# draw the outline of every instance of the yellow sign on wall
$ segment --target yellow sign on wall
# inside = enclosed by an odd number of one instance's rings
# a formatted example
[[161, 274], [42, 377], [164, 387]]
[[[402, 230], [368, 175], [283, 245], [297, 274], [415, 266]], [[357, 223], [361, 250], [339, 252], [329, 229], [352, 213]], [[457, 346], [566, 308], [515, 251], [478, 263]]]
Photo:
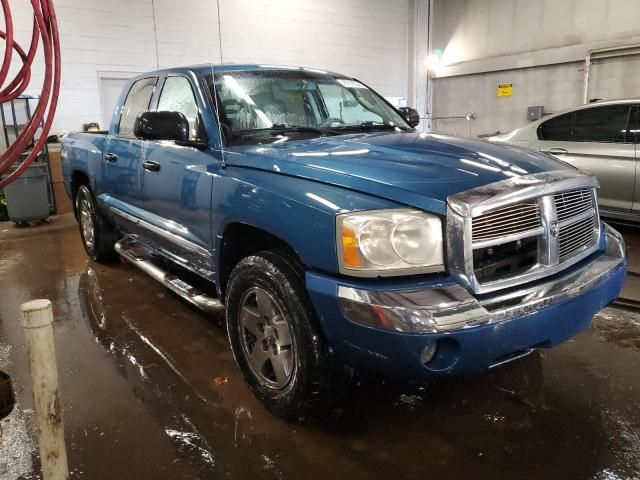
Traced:
[[508, 97], [512, 96], [513, 86], [513, 84], [500, 84], [499, 86], [498, 84], [497, 95], [499, 97]]

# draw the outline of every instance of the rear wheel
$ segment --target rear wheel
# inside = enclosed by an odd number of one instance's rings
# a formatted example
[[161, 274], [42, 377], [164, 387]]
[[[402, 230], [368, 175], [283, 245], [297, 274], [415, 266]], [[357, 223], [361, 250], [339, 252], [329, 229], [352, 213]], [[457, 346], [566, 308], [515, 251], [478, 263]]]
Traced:
[[229, 280], [226, 299], [228, 332], [234, 356], [246, 381], [256, 397], [275, 415], [291, 420], [299, 420], [328, 407], [338, 399], [349, 378], [348, 370], [338, 363], [329, 352], [308, 297], [302, 276], [291, 258], [279, 252], [267, 251], [244, 258], [234, 269]]
[[115, 230], [106, 220], [98, 209], [92, 191], [85, 185], [81, 185], [76, 196], [75, 205], [83, 245], [88, 256], [98, 262], [114, 262], [118, 257], [114, 249], [114, 245], [117, 239]]

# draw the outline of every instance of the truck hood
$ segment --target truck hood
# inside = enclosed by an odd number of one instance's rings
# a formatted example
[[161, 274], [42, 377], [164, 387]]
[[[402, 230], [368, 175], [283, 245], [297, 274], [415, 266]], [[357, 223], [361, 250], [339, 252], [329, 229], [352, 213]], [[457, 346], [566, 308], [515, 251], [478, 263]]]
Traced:
[[573, 169], [569, 165], [544, 154], [507, 145], [500, 145], [477, 140], [422, 133], [385, 133], [361, 134], [314, 138], [310, 140], [293, 141], [246, 147], [233, 147], [225, 151], [225, 162], [229, 165], [253, 168], [312, 180], [355, 190], [444, 215], [446, 211], [446, 199], [450, 195], [508, 178], [547, 171]]

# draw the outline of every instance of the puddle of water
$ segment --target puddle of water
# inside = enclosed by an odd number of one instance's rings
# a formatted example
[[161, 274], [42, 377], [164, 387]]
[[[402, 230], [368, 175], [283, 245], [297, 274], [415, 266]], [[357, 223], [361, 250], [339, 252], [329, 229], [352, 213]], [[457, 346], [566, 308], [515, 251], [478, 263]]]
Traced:
[[638, 313], [616, 308], [608, 308], [595, 315], [592, 327], [593, 333], [604, 341], [626, 348], [640, 350], [640, 316]]
[[11, 344], [11, 375], [17, 380], [20, 402], [29, 409], [31, 401], [22, 335], [15, 317], [20, 302], [43, 295], [53, 300], [63, 410], [71, 470], [77, 478], [249, 478], [423, 478], [427, 477], [462, 478], [632, 478], [640, 475], [637, 453], [640, 449], [640, 379], [637, 374], [640, 355], [636, 342], [625, 343], [639, 319], [606, 318], [607, 311], [597, 319], [592, 330], [555, 350], [540, 352], [484, 375], [416, 384], [383, 379], [372, 374], [359, 375], [358, 382], [331, 416], [300, 425], [286, 423], [269, 415], [252, 396], [235, 366], [220, 319], [204, 316], [128, 265], [103, 266], [87, 263], [75, 231], [4, 244], [3, 256], [31, 261], [6, 263], [0, 282], [0, 345]]

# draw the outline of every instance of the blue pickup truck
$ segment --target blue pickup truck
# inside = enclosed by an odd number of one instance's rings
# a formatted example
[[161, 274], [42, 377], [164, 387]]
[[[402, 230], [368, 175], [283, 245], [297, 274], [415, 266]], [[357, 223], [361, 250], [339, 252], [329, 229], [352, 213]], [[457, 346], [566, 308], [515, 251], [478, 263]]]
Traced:
[[72, 133], [63, 140], [62, 155], [66, 189], [74, 204], [86, 253], [96, 262], [125, 258], [189, 302], [208, 312], [224, 310], [232, 352], [251, 390], [274, 415], [298, 419], [329, 404], [355, 368], [374, 369], [390, 375], [415, 378], [483, 371], [564, 341], [589, 326], [594, 314], [614, 300], [620, 292], [627, 270], [622, 236], [600, 220], [596, 200], [597, 180], [550, 156], [514, 147], [416, 132], [417, 112], [411, 108], [397, 109], [357, 79], [316, 69], [260, 65], [207, 65], [155, 71], [132, 79], [122, 93], [107, 133]]

